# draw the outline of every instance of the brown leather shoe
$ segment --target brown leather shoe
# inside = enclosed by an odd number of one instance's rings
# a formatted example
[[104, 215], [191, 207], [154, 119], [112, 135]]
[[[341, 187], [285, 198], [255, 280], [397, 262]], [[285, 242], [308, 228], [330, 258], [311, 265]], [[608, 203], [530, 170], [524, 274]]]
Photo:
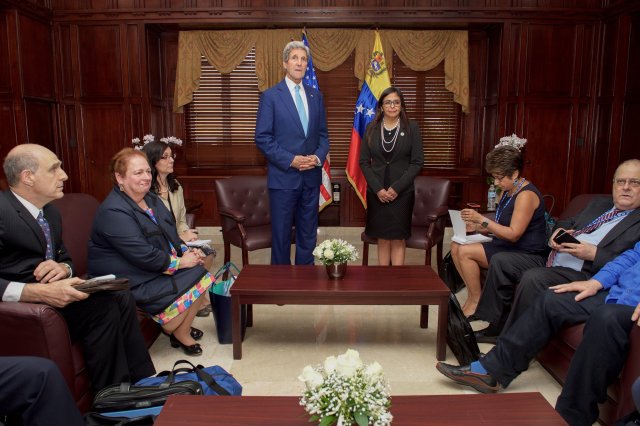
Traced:
[[482, 393], [496, 393], [501, 387], [491, 375], [471, 372], [469, 365], [463, 366], [455, 366], [441, 362], [438, 362], [436, 366], [437, 370], [450, 379], [461, 385], [469, 386]]

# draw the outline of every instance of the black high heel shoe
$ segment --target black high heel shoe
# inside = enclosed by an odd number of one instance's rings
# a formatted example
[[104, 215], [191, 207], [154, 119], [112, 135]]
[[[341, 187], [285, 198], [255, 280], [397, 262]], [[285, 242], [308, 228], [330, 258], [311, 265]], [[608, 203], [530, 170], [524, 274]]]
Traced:
[[[203, 336], [203, 331], [194, 327], [190, 327], [190, 335], [193, 339], [197, 341], [201, 339]], [[163, 329], [162, 331], [164, 335], [170, 336], [172, 335]]]
[[169, 337], [170, 339], [170, 343], [173, 348], [181, 347], [185, 353], [185, 354], [193, 356], [198, 356], [202, 354], [202, 349], [200, 344], [196, 343], [192, 345], [186, 345], [181, 342], [171, 333]]

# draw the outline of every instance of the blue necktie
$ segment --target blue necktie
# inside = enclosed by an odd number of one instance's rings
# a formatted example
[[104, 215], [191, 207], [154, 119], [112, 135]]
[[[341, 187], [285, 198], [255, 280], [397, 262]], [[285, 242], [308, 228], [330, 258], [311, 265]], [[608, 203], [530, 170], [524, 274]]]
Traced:
[[307, 135], [308, 125], [308, 120], [307, 116], [302, 98], [300, 94], [300, 86], [296, 84], [295, 89], [295, 100], [296, 106], [303, 128], [306, 136]]
[[42, 211], [40, 211], [37, 217], [37, 221], [43, 232], [45, 237], [47, 246], [46, 249], [46, 259], [49, 260], [53, 259], [53, 245], [51, 235], [50, 227], [48, 221], [44, 217]]

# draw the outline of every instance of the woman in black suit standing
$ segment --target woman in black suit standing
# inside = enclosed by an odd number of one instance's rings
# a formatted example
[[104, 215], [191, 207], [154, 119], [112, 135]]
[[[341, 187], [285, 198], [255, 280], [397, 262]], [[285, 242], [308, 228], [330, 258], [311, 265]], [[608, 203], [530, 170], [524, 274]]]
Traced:
[[359, 164], [367, 183], [367, 216], [365, 234], [370, 237], [378, 239], [378, 265], [403, 265], [405, 256], [405, 240], [410, 237], [412, 216], [414, 201], [414, 180], [423, 165], [423, 149], [419, 127], [415, 122], [408, 119], [403, 95], [399, 89], [392, 86], [383, 91], [378, 101], [376, 117], [367, 127], [361, 146]]

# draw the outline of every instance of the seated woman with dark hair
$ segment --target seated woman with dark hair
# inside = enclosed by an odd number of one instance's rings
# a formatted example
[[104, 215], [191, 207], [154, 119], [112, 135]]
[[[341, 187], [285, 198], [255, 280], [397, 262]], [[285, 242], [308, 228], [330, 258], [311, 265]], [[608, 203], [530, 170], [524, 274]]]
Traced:
[[91, 277], [114, 273], [129, 279], [130, 288], [138, 306], [151, 315], [170, 336], [171, 346], [180, 347], [189, 355], [200, 355], [203, 351], [197, 341], [203, 336], [202, 331], [191, 327], [194, 317], [204, 301], [204, 295], [212, 283], [212, 277], [203, 266], [204, 254], [198, 249], [190, 249], [182, 243], [177, 233], [175, 219], [156, 194], [149, 191], [151, 184], [151, 170], [145, 154], [131, 148], [124, 148], [114, 156], [111, 162], [112, 179], [116, 185], [99, 208], [94, 221], [88, 252], [88, 269]]
[[487, 269], [492, 256], [499, 252], [509, 250], [544, 255], [547, 249], [545, 232], [546, 228], [544, 201], [538, 189], [521, 175], [523, 164], [523, 156], [519, 149], [509, 145], [500, 144], [486, 155], [485, 170], [493, 176], [495, 184], [503, 194], [497, 206], [495, 220], [490, 220], [473, 209], [465, 209], [461, 211], [461, 217], [467, 224], [467, 230], [493, 234], [493, 240], [489, 243], [461, 245], [452, 241], [451, 246], [452, 258], [467, 287], [467, 299], [462, 309], [465, 315], [472, 320], [481, 295], [481, 269]]
[[[176, 221], [177, 231], [182, 241], [187, 242], [198, 240], [198, 234], [196, 230], [190, 229], [187, 223], [185, 202], [182, 187], [176, 178], [174, 171], [174, 163], [176, 155], [169, 144], [162, 141], [155, 141], [145, 144], [142, 150], [146, 155], [151, 168], [152, 178], [151, 187], [150, 191], [158, 195], [166, 207], [171, 211]], [[213, 260], [215, 256], [215, 251], [206, 256], [203, 265], [205, 269], [210, 270], [213, 264]], [[206, 295], [207, 300], [204, 307], [198, 311], [198, 316], [208, 316], [211, 311], [211, 305]]]

